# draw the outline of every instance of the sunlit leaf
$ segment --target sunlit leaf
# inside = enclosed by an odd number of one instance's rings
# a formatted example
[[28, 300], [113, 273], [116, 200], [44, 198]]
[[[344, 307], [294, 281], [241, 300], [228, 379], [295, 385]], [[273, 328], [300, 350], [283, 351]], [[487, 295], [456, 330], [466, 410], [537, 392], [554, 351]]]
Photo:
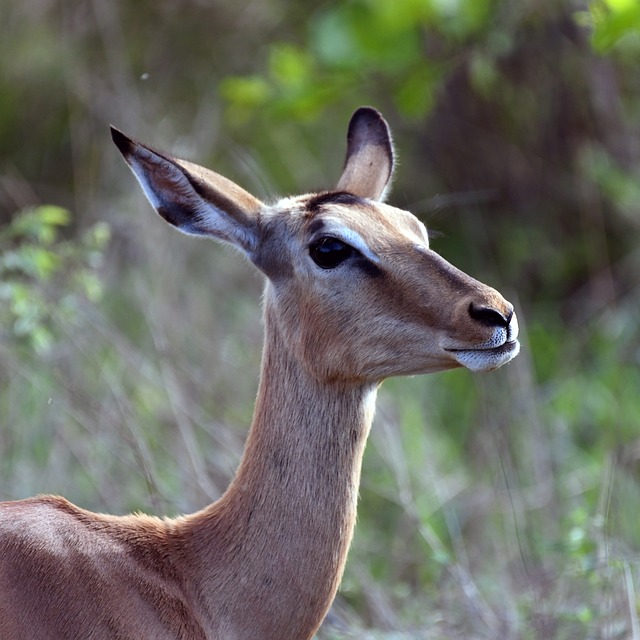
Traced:
[[220, 85], [220, 91], [224, 98], [234, 105], [242, 107], [257, 107], [265, 103], [271, 93], [269, 82], [261, 76], [244, 76], [242, 77], [230, 77], [225, 79]]
[[640, 3], [634, 1], [630, 3], [626, 0], [595, 0], [590, 6], [590, 12], [592, 20], [592, 45], [600, 53], [605, 53], [618, 45], [628, 37], [635, 37], [640, 43]]
[[269, 70], [273, 78], [281, 85], [287, 87], [299, 87], [313, 82], [312, 67], [311, 60], [307, 53], [297, 47], [287, 44], [279, 44], [272, 46], [269, 57]]
[[65, 226], [69, 224], [71, 218], [71, 214], [67, 209], [53, 205], [43, 205], [34, 210], [34, 215], [42, 224], [56, 226]]

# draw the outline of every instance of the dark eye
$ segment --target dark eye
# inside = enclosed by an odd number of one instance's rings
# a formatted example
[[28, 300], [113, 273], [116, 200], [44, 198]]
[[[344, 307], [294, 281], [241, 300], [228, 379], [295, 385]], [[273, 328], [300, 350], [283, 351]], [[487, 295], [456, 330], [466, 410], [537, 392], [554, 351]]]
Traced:
[[331, 269], [336, 267], [352, 255], [355, 249], [336, 238], [327, 236], [311, 244], [309, 249], [311, 258], [320, 267], [324, 269]]

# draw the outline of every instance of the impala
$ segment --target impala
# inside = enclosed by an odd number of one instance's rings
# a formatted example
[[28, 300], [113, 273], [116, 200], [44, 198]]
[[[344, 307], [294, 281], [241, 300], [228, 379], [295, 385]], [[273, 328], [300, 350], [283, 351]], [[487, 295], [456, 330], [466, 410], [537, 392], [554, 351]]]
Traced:
[[144, 515], [113, 516], [88, 512], [57, 496], [43, 496], [0, 504], [0, 639], [7, 640], [131, 639], [303, 640], [311, 638], [321, 623], [338, 589], [354, 528], [362, 456], [372, 421], [377, 388], [386, 377], [433, 372], [462, 366], [474, 371], [493, 370], [518, 354], [518, 325], [512, 306], [498, 292], [461, 272], [430, 249], [425, 226], [412, 214], [382, 203], [393, 172], [394, 158], [388, 125], [377, 111], [366, 106], [355, 111], [348, 129], [346, 163], [335, 190], [281, 199], [269, 206], [217, 173], [152, 149], [112, 129], [113, 139], [152, 205], [168, 223], [189, 234], [212, 237], [234, 245], [265, 275], [264, 346], [260, 382], [252, 424], [236, 475], [220, 499], [196, 513], [168, 520]]

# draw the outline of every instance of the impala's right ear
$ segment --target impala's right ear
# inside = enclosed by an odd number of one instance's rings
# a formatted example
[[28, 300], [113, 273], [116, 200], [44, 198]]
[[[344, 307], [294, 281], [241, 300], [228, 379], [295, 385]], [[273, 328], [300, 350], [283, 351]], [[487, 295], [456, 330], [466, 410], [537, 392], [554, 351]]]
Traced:
[[231, 181], [212, 171], [186, 161], [176, 159], [161, 153], [128, 137], [115, 128], [111, 127], [112, 139], [128, 163], [150, 203], [165, 220], [187, 234], [211, 237], [228, 242], [243, 250], [250, 258], [254, 256], [258, 240], [258, 215], [264, 205], [256, 198]]
[[375, 109], [371, 107], [361, 107], [354, 112], [349, 124], [347, 138], [347, 152], [343, 172], [337, 186], [337, 191], [345, 191], [357, 196], [374, 200], [383, 201], [392, 177], [394, 165], [394, 154], [390, 130], [387, 123], [381, 114]]

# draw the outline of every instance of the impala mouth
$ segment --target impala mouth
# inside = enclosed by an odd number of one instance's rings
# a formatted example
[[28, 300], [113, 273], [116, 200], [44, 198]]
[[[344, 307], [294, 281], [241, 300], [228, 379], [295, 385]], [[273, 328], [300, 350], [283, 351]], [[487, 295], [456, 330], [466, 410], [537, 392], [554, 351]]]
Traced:
[[455, 359], [459, 364], [473, 371], [488, 371], [496, 369], [505, 364], [515, 357], [520, 352], [520, 344], [518, 340], [514, 339], [506, 342], [499, 346], [495, 347], [471, 349], [446, 349]]

